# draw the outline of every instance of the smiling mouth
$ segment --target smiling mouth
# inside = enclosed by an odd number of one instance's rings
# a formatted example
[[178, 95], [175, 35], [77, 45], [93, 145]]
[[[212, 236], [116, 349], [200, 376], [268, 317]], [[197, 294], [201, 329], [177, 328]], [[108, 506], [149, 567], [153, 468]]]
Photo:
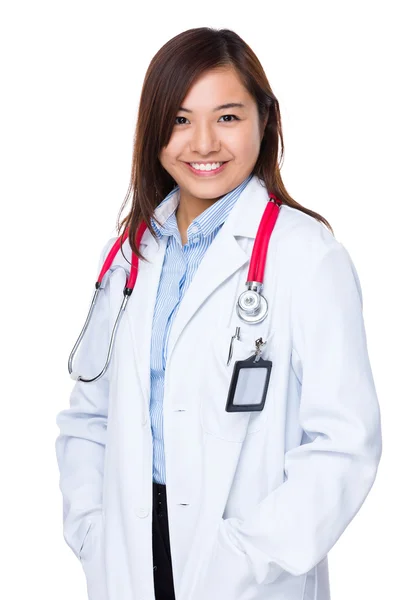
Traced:
[[[191, 172], [200, 177], [207, 177], [217, 175], [223, 171], [225, 166], [229, 161], [216, 161], [205, 163], [195, 162], [191, 163], [185, 161], [184, 164], [188, 167]], [[206, 165], [203, 169], [192, 165]], [[214, 168], [207, 168], [207, 165], [218, 165]]]
[[187, 164], [203, 164], [205, 165], [210, 164], [214, 164], [219, 163], [223, 164], [226, 162], [230, 162], [228, 161], [213, 161], [209, 162], [193, 161], [184, 161], [186, 165]]
[[[204, 162], [196, 161], [186, 162], [186, 160], [184, 164], [185, 164], [191, 168], [198, 170], [204, 171], [208, 171], [207, 166], [210, 165], [210, 167], [214, 164], [218, 165], [217, 169], [221, 168], [222, 166], [231, 161], [218, 161]], [[192, 166], [194, 165], [204, 165], [204, 169], [198, 169]]]

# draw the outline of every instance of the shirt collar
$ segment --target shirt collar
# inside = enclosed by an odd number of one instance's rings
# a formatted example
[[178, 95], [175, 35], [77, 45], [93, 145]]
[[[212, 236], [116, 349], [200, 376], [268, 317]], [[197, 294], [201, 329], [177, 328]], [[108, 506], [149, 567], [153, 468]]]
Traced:
[[[242, 192], [254, 175], [250, 174], [242, 183], [215, 202], [192, 221], [187, 230], [188, 241], [192, 235], [200, 235], [205, 237], [209, 235], [219, 226], [224, 223], [231, 209]], [[176, 210], [180, 200], [180, 187], [176, 186], [157, 207], [154, 214], [161, 224], [160, 226], [151, 218], [152, 226], [159, 238], [165, 235], [169, 236], [173, 235], [179, 237], [180, 235], [177, 224], [176, 215]]]

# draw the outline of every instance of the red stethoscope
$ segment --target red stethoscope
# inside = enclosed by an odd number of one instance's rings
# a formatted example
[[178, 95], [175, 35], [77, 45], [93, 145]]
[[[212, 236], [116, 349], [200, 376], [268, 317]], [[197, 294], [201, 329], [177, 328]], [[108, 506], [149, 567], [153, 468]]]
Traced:
[[[247, 289], [238, 296], [236, 309], [239, 317], [247, 323], [260, 323], [266, 318], [268, 311], [268, 302], [262, 294], [264, 273], [269, 242], [273, 230], [277, 220], [282, 202], [273, 194], [269, 192], [269, 199], [260, 222], [252, 251], [246, 283]], [[83, 382], [94, 382], [104, 375], [110, 363], [117, 330], [128, 301], [132, 293], [137, 279], [139, 260], [136, 254], [132, 252], [131, 267], [123, 292], [124, 297], [122, 302], [112, 331], [105, 365], [99, 374], [92, 378], [84, 378], [77, 373], [73, 372], [72, 365], [74, 357], [88, 327], [99, 293], [104, 288], [100, 285], [105, 275], [110, 268], [121, 246], [122, 242], [126, 240], [129, 234], [129, 228], [127, 228], [122, 236], [115, 241], [104, 262], [95, 286], [95, 290], [85, 323], [77, 340], [70, 354], [68, 362], [68, 370], [72, 379], [79, 380]], [[147, 228], [146, 222], [142, 222], [137, 231], [136, 238], [136, 245], [138, 249], [143, 235]]]

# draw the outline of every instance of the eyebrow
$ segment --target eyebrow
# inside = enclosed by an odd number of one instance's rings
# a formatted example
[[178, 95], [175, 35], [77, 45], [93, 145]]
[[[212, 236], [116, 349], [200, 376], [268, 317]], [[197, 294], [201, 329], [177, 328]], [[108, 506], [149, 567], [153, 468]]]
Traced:
[[[245, 108], [245, 105], [242, 103], [227, 103], [215, 107], [212, 112], [216, 112], [223, 109], [236, 108]], [[179, 107], [178, 111], [183, 111], [188, 113], [192, 113], [193, 111], [189, 109], [183, 107]]]

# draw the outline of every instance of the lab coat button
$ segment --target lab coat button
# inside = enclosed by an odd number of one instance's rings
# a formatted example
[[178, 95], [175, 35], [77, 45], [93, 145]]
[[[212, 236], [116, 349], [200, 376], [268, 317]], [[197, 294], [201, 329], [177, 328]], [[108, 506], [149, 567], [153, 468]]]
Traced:
[[136, 509], [136, 513], [138, 517], [143, 518], [149, 515], [149, 510], [143, 507], [139, 507]]

